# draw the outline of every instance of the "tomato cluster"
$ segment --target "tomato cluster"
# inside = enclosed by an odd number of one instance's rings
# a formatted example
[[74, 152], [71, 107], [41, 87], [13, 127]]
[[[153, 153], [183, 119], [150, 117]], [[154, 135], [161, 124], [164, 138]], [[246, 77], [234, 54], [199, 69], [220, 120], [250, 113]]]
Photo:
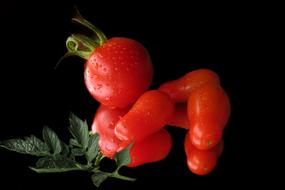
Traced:
[[105, 156], [112, 159], [115, 154], [133, 143], [130, 151], [131, 161], [128, 167], [135, 167], [147, 163], [158, 161], [164, 159], [170, 151], [172, 146], [172, 139], [168, 131], [163, 128], [167, 125], [175, 126], [187, 129], [187, 134], [185, 140], [185, 150], [189, 169], [195, 174], [204, 175], [213, 170], [223, 150], [222, 134], [230, 115], [230, 103], [227, 95], [220, 85], [219, 77], [215, 72], [205, 69], [201, 69], [190, 72], [178, 79], [164, 83], [158, 89], [148, 90], [153, 77], [153, 68], [149, 53], [141, 44], [134, 40], [120, 37], [107, 39], [103, 33], [95, 27], [81, 19], [77, 21], [94, 31], [98, 38], [96, 40], [76, 35], [72, 36], [67, 43], [69, 53], [77, 55], [86, 59], [84, 70], [84, 81], [89, 92], [100, 104], [92, 125], [92, 132], [100, 134], [99, 147]]
[[223, 131], [229, 119], [230, 113], [230, 102], [226, 93], [220, 85], [219, 78], [217, 74], [210, 70], [206, 69], [201, 69], [190, 72], [179, 79], [162, 84], [159, 89], [160, 90], [168, 94], [176, 104], [174, 113], [169, 125], [176, 126], [188, 129], [184, 145], [187, 158], [187, 165], [192, 172], [199, 175], [203, 175], [207, 174], [213, 170], [217, 162], [217, 158], [221, 155], [224, 145], [222, 137]]

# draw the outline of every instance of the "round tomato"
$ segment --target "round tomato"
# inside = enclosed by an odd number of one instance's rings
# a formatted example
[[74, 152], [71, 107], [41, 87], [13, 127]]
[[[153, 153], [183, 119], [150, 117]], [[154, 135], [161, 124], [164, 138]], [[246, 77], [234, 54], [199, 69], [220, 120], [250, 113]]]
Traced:
[[106, 106], [117, 107], [124, 107], [136, 101], [142, 93], [147, 90], [151, 83], [153, 75], [153, 69], [150, 57], [146, 49], [139, 43], [137, 41], [126, 38], [111, 38], [100, 46], [96, 48], [88, 59], [85, 65], [84, 76], [86, 86], [88, 90], [95, 99]]

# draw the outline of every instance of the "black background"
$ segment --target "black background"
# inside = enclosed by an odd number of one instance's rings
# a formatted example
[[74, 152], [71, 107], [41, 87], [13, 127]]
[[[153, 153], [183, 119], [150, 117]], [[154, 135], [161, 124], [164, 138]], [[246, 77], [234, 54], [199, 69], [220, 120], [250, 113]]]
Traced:
[[[65, 40], [74, 29], [70, 21], [74, 5], [78, 7], [82, 15], [104, 31], [107, 37], [122, 36], [132, 38], [140, 42], [148, 49], [153, 61], [154, 71], [154, 79], [151, 88], [156, 88], [163, 82], [177, 78], [194, 69], [201, 68], [210, 68], [219, 74], [222, 85], [229, 94], [232, 104], [232, 116], [224, 134], [225, 144], [225, 150], [216, 168], [210, 175], [201, 177], [193, 174], [187, 169], [183, 147], [184, 130], [166, 127], [172, 133], [174, 141], [174, 147], [168, 158], [158, 163], [150, 164], [134, 169], [126, 169], [122, 172], [139, 179], [135, 183], [109, 179], [102, 185], [102, 189], [145, 189], [155, 187], [175, 187], [179, 189], [187, 189], [206, 186], [217, 187], [225, 186], [229, 187], [225, 181], [244, 186], [246, 182], [255, 182], [253, 176], [259, 176], [267, 165], [261, 167], [262, 163], [258, 155], [264, 151], [257, 147], [264, 146], [262, 138], [257, 134], [264, 129], [265, 120], [261, 126], [255, 122], [263, 117], [261, 111], [268, 102], [264, 101], [260, 103], [260, 96], [267, 85], [266, 81], [273, 66], [267, 62], [269, 55], [266, 49], [268, 43], [273, 39], [269, 37], [274, 24], [268, 16], [271, 8], [259, 10], [259, 5], [218, 5], [204, 4], [198, 6], [186, 3], [174, 2], [168, 3], [164, 2], [158, 5], [141, 1], [115, 3], [106, 1], [102, 2], [95, 1], [63, 1], [55, 3], [50, 1], [24, 2], [12, 2], [1, 5], [1, 46], [1, 97], [1, 117], [0, 140], [18, 137], [33, 134], [40, 136], [43, 125], [48, 125], [58, 133], [63, 139], [67, 139], [68, 114], [72, 112], [91, 123], [94, 114], [99, 104], [91, 98], [84, 85], [83, 78], [83, 68], [84, 62], [78, 58], [67, 58], [55, 71], [54, 67], [59, 58], [65, 53]], [[35, 158], [0, 149], [0, 178], [1, 186], [7, 186], [11, 189], [36, 189], [45, 188], [92, 189], [93, 185], [88, 174], [74, 172], [62, 174], [36, 174], [27, 167], [34, 164]], [[268, 75], [262, 74], [265, 69]]]

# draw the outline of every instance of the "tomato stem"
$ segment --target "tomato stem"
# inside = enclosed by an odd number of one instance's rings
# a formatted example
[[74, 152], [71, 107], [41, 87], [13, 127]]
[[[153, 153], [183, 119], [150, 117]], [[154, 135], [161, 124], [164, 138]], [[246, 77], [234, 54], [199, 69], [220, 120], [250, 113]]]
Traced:
[[72, 21], [76, 23], [80, 24], [91, 30], [96, 35], [95, 39], [81, 34], [73, 34], [67, 38], [66, 42], [66, 46], [68, 51], [65, 55], [60, 58], [55, 67], [56, 68], [62, 60], [68, 57], [73, 56], [77, 56], [82, 58], [86, 60], [90, 57], [95, 48], [99, 47], [107, 41], [107, 39], [104, 33], [99, 29], [91, 23], [82, 17], [77, 9], [75, 9], [76, 14], [74, 18], [72, 18]]
[[57, 63], [55, 67], [56, 68], [61, 61], [66, 58], [72, 56], [77, 56], [82, 58], [86, 60], [90, 57], [94, 49], [100, 45], [97, 43], [92, 39], [84, 35], [80, 34], [72, 34], [72, 35], [68, 37], [66, 41], [66, 45], [68, 52], [63, 56], [60, 59]]
[[72, 21], [82, 25], [94, 32], [97, 37], [98, 37], [99, 41], [99, 45], [101, 45], [107, 41], [107, 39], [105, 35], [101, 30], [85, 19], [83, 18], [77, 8], [75, 11], [76, 13], [74, 18], [72, 18]]

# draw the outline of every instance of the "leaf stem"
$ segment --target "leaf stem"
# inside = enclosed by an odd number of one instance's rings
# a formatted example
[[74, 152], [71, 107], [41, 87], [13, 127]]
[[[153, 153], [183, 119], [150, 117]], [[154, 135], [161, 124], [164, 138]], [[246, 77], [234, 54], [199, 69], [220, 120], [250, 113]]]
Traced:
[[100, 151], [99, 153], [95, 160], [95, 168], [97, 165], [98, 167], [101, 161], [104, 157], [104, 156]]
[[136, 181], [136, 179], [134, 178], [129, 177], [125, 176], [122, 175], [117, 172], [119, 171], [116, 171], [112, 173], [104, 172], [108, 177], [110, 177], [120, 179], [128, 181]]

